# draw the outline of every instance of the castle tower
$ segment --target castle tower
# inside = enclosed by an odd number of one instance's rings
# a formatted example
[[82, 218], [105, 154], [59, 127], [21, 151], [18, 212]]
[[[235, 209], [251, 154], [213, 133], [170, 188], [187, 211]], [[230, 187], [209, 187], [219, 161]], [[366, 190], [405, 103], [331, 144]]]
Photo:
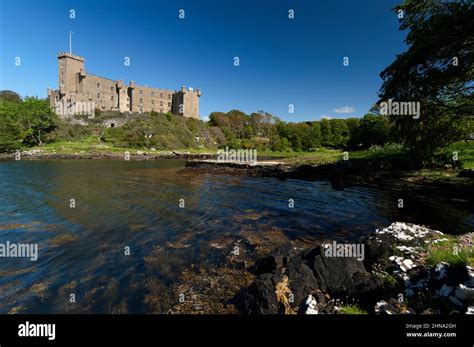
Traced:
[[79, 80], [81, 77], [85, 77], [84, 58], [68, 53], [58, 53], [58, 60], [59, 68], [58, 70], [59, 74], [58, 79], [59, 91], [61, 95], [76, 93], [78, 88]]
[[191, 87], [187, 88], [183, 85], [180, 90], [175, 92], [173, 95], [173, 103], [172, 110], [173, 114], [180, 115], [191, 118], [199, 119], [199, 98], [201, 95], [201, 90], [199, 89], [195, 90]]

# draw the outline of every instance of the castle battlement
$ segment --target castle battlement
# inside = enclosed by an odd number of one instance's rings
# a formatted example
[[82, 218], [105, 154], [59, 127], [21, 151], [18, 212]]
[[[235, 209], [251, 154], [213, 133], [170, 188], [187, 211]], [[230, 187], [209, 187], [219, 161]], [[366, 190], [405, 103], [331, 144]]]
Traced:
[[178, 91], [136, 85], [134, 81], [130, 81], [127, 86], [122, 80], [115, 80], [88, 73], [84, 66], [85, 58], [65, 52], [59, 52], [58, 57], [58, 90], [53, 91], [48, 88], [49, 105], [61, 116], [67, 116], [64, 110], [83, 103], [94, 104], [96, 109], [124, 112], [153, 112], [165, 113], [170, 112], [174, 114], [199, 119], [199, 98], [201, 94], [200, 89], [187, 88], [184, 86]]
[[58, 54], [58, 58], [66, 57], [81, 61], [81, 62], [85, 62], [85, 58], [78, 56], [72, 54], [67, 52], [61, 52], [59, 53]]

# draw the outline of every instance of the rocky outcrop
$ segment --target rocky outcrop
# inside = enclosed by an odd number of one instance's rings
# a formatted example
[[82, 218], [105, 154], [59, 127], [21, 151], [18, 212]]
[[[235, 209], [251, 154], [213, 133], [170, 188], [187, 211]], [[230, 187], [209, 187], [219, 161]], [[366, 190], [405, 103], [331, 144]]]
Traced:
[[332, 256], [326, 252], [327, 247], [323, 245], [304, 251], [298, 251], [291, 243], [277, 249], [271, 255], [260, 260], [250, 269], [258, 278], [240, 295], [240, 310], [245, 313], [258, 314], [301, 313], [305, 314], [340, 313], [348, 306], [355, 306], [370, 313], [387, 314], [394, 314], [471, 312], [474, 301], [474, 268], [461, 264], [440, 263], [433, 266], [427, 264], [426, 246], [447, 240], [441, 232], [412, 224], [394, 223], [388, 227], [371, 234], [359, 241], [365, 252], [363, 261], [357, 257], [344, 255]]

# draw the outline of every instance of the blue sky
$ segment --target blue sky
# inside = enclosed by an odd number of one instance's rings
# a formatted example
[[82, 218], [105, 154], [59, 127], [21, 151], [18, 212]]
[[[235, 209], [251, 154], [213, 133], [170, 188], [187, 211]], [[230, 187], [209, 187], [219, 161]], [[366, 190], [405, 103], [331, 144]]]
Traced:
[[[381, 84], [379, 73], [394, 60], [395, 56], [406, 49], [403, 41], [405, 34], [399, 31], [397, 15], [389, 10], [399, 2], [388, 0], [341, 0], [337, 1], [302, 0], [226, 0], [100, 1], [0, 0], [0, 89], [11, 89], [23, 96], [32, 95], [45, 98], [47, 87], [57, 88], [57, 52], [69, 50], [69, 30], [73, 32], [73, 53], [85, 57], [87, 72], [113, 79], [133, 80], [138, 84], [175, 90], [184, 85], [202, 89], [203, 94], [200, 100], [200, 117], [204, 119], [213, 111], [227, 111], [238, 108], [247, 113], [263, 110], [289, 121], [317, 120], [324, 116], [344, 118], [364, 115], [377, 99], [377, 92]], [[185, 9], [185, 20], [180, 20], [177, 14], [180, 9]], [[295, 10], [295, 19], [288, 19], [288, 9]], [[349, 67], [342, 66], [343, 56], [349, 57]], [[76, 19], [69, 19], [69, 9], [75, 9]], [[131, 66], [124, 66], [124, 57], [130, 57]], [[236, 55], [240, 60], [240, 67], [233, 66]], [[15, 57], [21, 57], [21, 66], [15, 66]], [[294, 104], [294, 114], [288, 112], [288, 104]]]

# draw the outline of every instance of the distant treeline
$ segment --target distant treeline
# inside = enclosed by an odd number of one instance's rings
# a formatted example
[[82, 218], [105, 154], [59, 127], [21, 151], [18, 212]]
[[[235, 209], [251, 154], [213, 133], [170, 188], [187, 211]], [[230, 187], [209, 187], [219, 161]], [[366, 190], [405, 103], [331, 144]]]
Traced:
[[346, 149], [344, 148], [356, 149], [367, 148], [373, 145], [383, 145], [388, 142], [392, 141], [390, 122], [384, 117], [370, 113], [361, 118], [335, 119], [323, 119], [319, 121], [312, 121], [293, 123], [288, 123], [262, 111], [248, 115], [238, 110], [233, 110], [227, 113], [217, 112], [210, 113], [209, 122], [211, 126], [215, 126], [221, 129], [226, 139], [226, 145], [233, 148], [255, 148], [263, 150], [282, 151], [311, 151], [321, 147]]

